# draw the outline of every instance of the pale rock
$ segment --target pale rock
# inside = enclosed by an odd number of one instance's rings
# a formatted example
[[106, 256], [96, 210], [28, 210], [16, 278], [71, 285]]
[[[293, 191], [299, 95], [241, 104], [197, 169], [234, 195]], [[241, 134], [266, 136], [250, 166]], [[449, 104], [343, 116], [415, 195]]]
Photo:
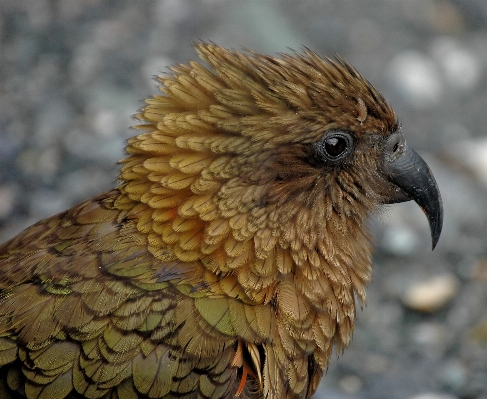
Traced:
[[440, 309], [452, 300], [456, 295], [460, 286], [458, 278], [451, 274], [442, 274], [444, 275], [437, 276], [425, 281], [422, 281], [412, 285], [406, 292], [403, 299], [404, 305], [414, 310], [431, 313]]

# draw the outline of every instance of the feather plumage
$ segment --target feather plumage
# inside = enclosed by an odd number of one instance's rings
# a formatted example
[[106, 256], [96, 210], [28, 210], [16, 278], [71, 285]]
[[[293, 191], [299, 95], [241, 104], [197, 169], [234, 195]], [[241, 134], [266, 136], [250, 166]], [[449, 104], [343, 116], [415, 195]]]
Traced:
[[[342, 350], [350, 341], [356, 309], [355, 298], [365, 301], [365, 286], [371, 276], [371, 242], [365, 226], [368, 217], [395, 189], [383, 175], [384, 142], [399, 129], [394, 113], [379, 93], [344, 60], [325, 60], [309, 50], [276, 58], [260, 54], [229, 51], [212, 44], [199, 43], [195, 48], [207, 67], [195, 62], [172, 68], [172, 73], [158, 78], [162, 95], [153, 96], [138, 114], [137, 136], [128, 140], [127, 158], [122, 161], [119, 187], [36, 224], [0, 247], [0, 391], [3, 397], [62, 398], [311, 398], [329, 361], [334, 344]], [[322, 155], [324, 145], [323, 136], [333, 131], [346, 131], [354, 141], [349, 157], [340, 162], [325, 161]]]

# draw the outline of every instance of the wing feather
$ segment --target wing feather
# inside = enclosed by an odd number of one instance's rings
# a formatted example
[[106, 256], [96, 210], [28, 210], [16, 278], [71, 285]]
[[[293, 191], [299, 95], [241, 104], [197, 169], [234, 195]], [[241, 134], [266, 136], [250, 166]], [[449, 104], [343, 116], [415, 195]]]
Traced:
[[244, 315], [243, 307], [224, 298], [224, 292], [219, 284], [211, 284], [214, 293], [204, 281], [217, 281], [201, 263], [184, 263], [158, 259], [148, 251], [148, 237], [136, 231], [136, 221], [131, 222], [128, 215], [113, 206], [119, 192], [113, 191], [36, 224], [0, 247], [0, 376], [0, 397], [54, 399], [76, 397], [133, 399], [145, 395], [152, 398], [175, 397], [192, 392], [208, 397], [232, 398], [238, 384], [237, 368], [230, 366], [237, 347], [236, 340], [239, 331], [255, 338], [255, 334], [246, 322], [229, 313], [237, 306]]

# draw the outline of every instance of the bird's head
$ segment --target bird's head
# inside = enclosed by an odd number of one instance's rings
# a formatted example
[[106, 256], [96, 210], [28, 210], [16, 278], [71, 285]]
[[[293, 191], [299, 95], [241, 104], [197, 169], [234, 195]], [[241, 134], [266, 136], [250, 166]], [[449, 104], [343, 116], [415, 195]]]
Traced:
[[434, 247], [441, 231], [442, 209], [440, 194], [432, 174], [426, 164], [406, 143], [393, 111], [377, 90], [343, 59], [324, 59], [309, 50], [276, 58], [260, 54], [231, 51], [212, 44], [196, 44], [196, 51], [209, 67], [193, 62], [173, 67], [171, 75], [158, 77], [163, 94], [149, 99], [139, 114], [141, 134], [129, 140], [128, 153], [121, 172], [122, 187], [126, 194], [137, 206], [139, 230], [148, 234], [155, 254], [168, 246], [180, 260], [189, 261], [208, 258], [213, 269], [225, 273], [245, 266], [253, 259], [262, 260], [264, 267], [255, 266], [253, 273], [260, 276], [291, 270], [293, 266], [274, 265], [264, 265], [271, 253], [276, 260], [281, 252], [289, 255], [294, 265], [306, 263], [320, 268], [324, 258], [327, 264], [355, 270], [362, 282], [369, 277], [370, 247], [365, 225], [368, 216], [381, 204], [415, 199], [429, 219]]

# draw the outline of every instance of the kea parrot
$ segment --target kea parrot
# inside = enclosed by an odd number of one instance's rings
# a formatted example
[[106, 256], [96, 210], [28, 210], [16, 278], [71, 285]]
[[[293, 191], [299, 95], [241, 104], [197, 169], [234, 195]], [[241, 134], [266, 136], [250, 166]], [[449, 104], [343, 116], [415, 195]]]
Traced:
[[212, 43], [200, 42], [194, 45], [201, 61], [174, 66], [167, 74], [157, 77], [161, 93], [150, 98], [136, 115], [136, 135], [128, 140], [117, 187], [37, 223], [0, 246], [0, 398], [75, 399], [197, 398], [214, 399], [311, 399], [335, 349], [339, 354], [350, 342], [357, 307], [365, 302], [365, 285], [370, 281], [372, 245], [367, 223], [380, 206], [414, 199], [428, 219], [434, 249], [441, 233], [443, 213], [440, 191], [427, 164], [407, 143], [394, 112], [382, 95], [343, 58], [324, 58], [309, 49], [272, 56], [246, 51], [229, 50]]

